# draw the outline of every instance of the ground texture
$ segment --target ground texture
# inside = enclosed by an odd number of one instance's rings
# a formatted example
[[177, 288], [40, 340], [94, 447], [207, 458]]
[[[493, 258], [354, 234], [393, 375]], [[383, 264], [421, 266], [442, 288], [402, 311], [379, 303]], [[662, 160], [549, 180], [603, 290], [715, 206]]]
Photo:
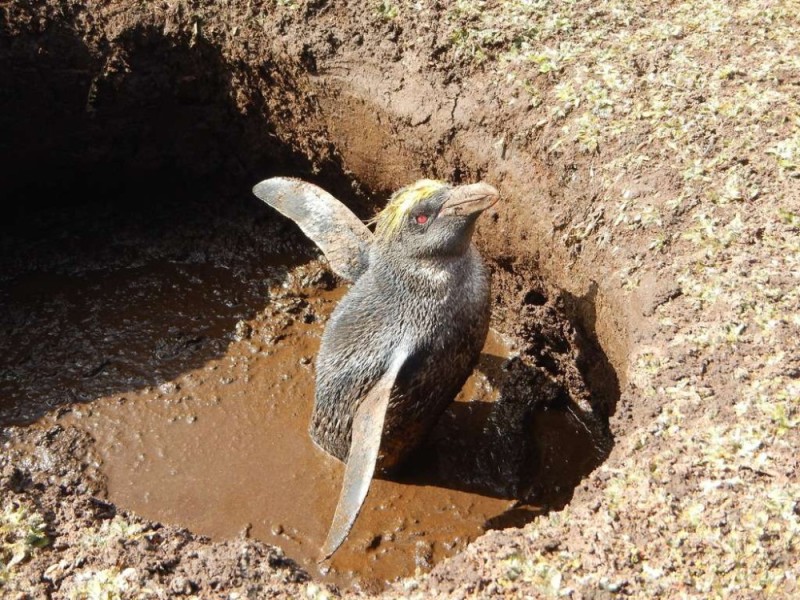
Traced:
[[[201, 124], [207, 137], [172, 139], [161, 147], [177, 167], [204, 173], [214, 164], [243, 174], [278, 168], [287, 151], [322, 178], [333, 165], [348, 176], [333, 183], [350, 191], [353, 207], [365, 216], [380, 195], [421, 175], [457, 180], [484, 179], [496, 185], [506, 199], [493, 226], [480, 229], [478, 241], [499, 279], [533, 269], [557, 292], [576, 323], [599, 342], [616, 374], [614, 385], [598, 375], [597, 388], [618, 386], [619, 398], [610, 423], [617, 442], [608, 459], [579, 485], [569, 505], [522, 528], [491, 532], [426, 574], [396, 583], [383, 593], [388, 597], [608, 597], [793, 597], [797, 592], [800, 488], [796, 450], [800, 433], [800, 312], [800, 67], [798, 5], [794, 0], [719, 3], [595, 2], [291, 2], [116, 2], [10, 2], [2, 5], [2, 70], [12, 75], [3, 93], [4, 160], [19, 187], [36, 156], [71, 155], [74, 171], [122, 156], [118, 136], [157, 137], [183, 119]], [[306, 580], [276, 552], [249, 540], [217, 545], [175, 529], [154, 527], [98, 500], [85, 439], [56, 427], [31, 442], [30, 454], [3, 453], [0, 576], [5, 594], [60, 597], [159, 596], [170, 594], [326, 597], [335, 591]], [[86, 120], [62, 148], [57, 141], [62, 112]], [[506, 287], [495, 317], [503, 324], [530, 291], [521, 287], [517, 306]], [[66, 444], [77, 463], [52, 462], [47, 449]], [[153, 150], [135, 155], [137, 169], [163, 160]], [[131, 110], [156, 127], [128, 129]], [[167, 88], [174, 105], [150, 102]], [[92, 114], [105, 115], [102, 131], [92, 131]], [[4, 442], [26, 433], [7, 427]], [[83, 135], [91, 135], [92, 148], [79, 147]], [[44, 124], [34, 137], [30, 118]]]

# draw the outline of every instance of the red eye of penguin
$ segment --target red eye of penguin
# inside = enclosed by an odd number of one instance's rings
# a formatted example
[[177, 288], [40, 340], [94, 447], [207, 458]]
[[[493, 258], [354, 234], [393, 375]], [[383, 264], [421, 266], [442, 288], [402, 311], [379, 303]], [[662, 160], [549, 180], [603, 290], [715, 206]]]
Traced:
[[424, 214], [416, 215], [416, 219], [415, 219], [418, 224], [425, 224], [428, 220], [428, 216]]

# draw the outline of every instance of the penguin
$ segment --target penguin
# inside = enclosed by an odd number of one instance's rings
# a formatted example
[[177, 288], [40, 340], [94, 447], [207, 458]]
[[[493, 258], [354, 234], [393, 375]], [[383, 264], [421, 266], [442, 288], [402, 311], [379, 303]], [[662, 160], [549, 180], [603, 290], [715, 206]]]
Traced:
[[476, 364], [488, 333], [490, 312], [490, 275], [471, 239], [479, 215], [499, 200], [497, 189], [485, 183], [456, 186], [425, 178], [396, 192], [373, 221], [374, 233], [336, 198], [311, 183], [289, 178], [271, 178], [254, 186], [254, 195], [294, 221], [325, 254], [333, 271], [354, 284], [333, 311], [324, 331], [316, 363], [315, 402], [308, 432], [316, 445], [346, 464], [342, 487], [330, 530], [323, 546], [321, 560], [329, 559], [345, 540], [358, 515], [376, 473], [386, 474], [402, 463], [420, 443], [463, 386]]

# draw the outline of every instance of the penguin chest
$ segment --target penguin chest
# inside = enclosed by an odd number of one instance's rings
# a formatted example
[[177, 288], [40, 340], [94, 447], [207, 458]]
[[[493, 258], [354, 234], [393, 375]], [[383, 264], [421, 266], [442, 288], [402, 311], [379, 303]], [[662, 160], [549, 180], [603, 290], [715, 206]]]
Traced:
[[487, 292], [485, 301], [476, 302], [474, 296], [467, 301], [456, 296], [430, 309], [425, 320], [421, 314], [417, 315], [424, 328], [419, 330], [415, 351], [399, 374], [386, 416], [379, 466], [385, 470], [399, 463], [420, 443], [461, 389], [476, 364], [487, 335], [489, 309]]
[[459, 391], [475, 364], [488, 331], [489, 302], [488, 285], [484, 277], [477, 287], [453, 281], [452, 274], [431, 272], [407, 285], [386, 291], [386, 287], [370, 281], [368, 273], [358, 281], [334, 312], [325, 331], [317, 361], [317, 381], [315, 403], [310, 429], [311, 436], [322, 448], [344, 461], [349, 450], [352, 418], [361, 401], [387, 370], [397, 348], [402, 344], [411, 349], [410, 355], [398, 373], [386, 415], [379, 468], [386, 469], [401, 461], [420, 441]]

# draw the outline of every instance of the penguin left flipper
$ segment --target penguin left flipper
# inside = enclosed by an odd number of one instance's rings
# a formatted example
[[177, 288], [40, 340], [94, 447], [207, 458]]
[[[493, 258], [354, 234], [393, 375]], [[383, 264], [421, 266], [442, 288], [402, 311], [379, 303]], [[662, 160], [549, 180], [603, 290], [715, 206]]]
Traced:
[[342, 203], [330, 194], [317, 186], [298, 179], [278, 177], [262, 181], [253, 188], [253, 192], [257, 197], [297, 223], [306, 236], [316, 243], [326, 256], [333, 271], [340, 276], [350, 281], [355, 281], [366, 269], [368, 264], [369, 248], [373, 241], [373, 235], [363, 222]]
[[374, 474], [380, 448], [385, 418], [392, 390], [398, 374], [409, 355], [408, 351], [400, 349], [395, 355], [389, 369], [371, 390], [367, 394], [353, 416], [350, 447], [341, 490], [333, 520], [323, 547], [321, 561], [328, 559], [341, 545], [347, 537], [361, 509], [368, 492], [371, 481]]

